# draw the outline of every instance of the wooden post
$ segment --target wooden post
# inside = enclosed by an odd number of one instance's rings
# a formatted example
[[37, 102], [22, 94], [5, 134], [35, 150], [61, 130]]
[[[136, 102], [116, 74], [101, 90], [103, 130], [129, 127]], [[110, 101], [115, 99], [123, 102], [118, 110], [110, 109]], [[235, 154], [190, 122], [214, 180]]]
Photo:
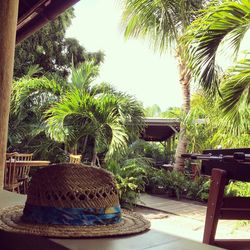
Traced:
[[9, 114], [10, 104], [10, 100], [12, 81], [13, 76], [14, 54], [16, 34], [17, 19], [18, 11], [18, 0], [0, 0], [0, 38], [0, 190], [3, 189], [4, 178], [5, 156], [7, 143], [8, 127]]

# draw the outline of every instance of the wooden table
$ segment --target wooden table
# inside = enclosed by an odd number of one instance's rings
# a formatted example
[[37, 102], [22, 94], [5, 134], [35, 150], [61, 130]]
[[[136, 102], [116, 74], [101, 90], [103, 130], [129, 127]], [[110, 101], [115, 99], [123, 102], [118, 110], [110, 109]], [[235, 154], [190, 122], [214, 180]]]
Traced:
[[[198, 250], [209, 250], [222, 249], [216, 247], [207, 245], [158, 231], [152, 229], [144, 233], [131, 236], [84, 239], [60, 239], [41, 237], [1, 232], [0, 230], [0, 248], [4, 250], [46, 250], [44, 249], [53, 250], [124, 250]], [[7, 207], [13, 205], [24, 204], [27, 195], [22, 195], [5, 191], [0, 191], [0, 208]], [[186, 230], [183, 228], [179, 230]]]
[[[21, 167], [25, 166], [36, 167], [43, 167], [48, 166], [50, 165], [50, 161], [43, 161], [37, 160], [33, 160], [31, 161], [16, 161], [16, 166], [20, 166]], [[11, 163], [8, 161], [6, 161], [7, 166], [9, 164]]]

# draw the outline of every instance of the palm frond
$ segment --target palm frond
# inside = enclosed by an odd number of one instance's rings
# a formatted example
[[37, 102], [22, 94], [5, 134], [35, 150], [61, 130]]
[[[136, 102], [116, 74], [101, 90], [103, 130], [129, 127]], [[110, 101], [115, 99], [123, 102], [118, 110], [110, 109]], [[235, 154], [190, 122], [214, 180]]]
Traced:
[[223, 98], [220, 103], [220, 106], [226, 118], [227, 122], [231, 122], [235, 130], [238, 130], [240, 126], [245, 127], [245, 129], [250, 129], [250, 59], [244, 59], [240, 60], [236, 66], [230, 69], [228, 74], [225, 78], [222, 83], [221, 92]]
[[[8, 141], [19, 141], [21, 134], [15, 134], [15, 124], [21, 123], [25, 123], [24, 133], [29, 133], [26, 138], [30, 137], [30, 142], [34, 141], [38, 138], [47, 136], [48, 141], [55, 141], [57, 144], [64, 143], [68, 149], [71, 145], [76, 145], [88, 136], [90, 145], [86, 145], [93, 151], [93, 157], [97, 153], [107, 153], [107, 157], [111, 157], [115, 153], [122, 153], [125, 149], [132, 134], [138, 136], [143, 114], [142, 107], [134, 98], [130, 96], [115, 90], [109, 83], [95, 84], [91, 83], [97, 75], [99, 70], [98, 66], [92, 62], [87, 62], [78, 68], [72, 70], [72, 83], [65, 83], [59, 84], [46, 78], [24, 78], [14, 83], [12, 98], [12, 114], [13, 126], [11, 135]], [[135, 133], [131, 128], [132, 126], [137, 129]]]
[[35, 64], [37, 65], [31, 65], [28, 69], [28, 71], [26, 75], [25, 74], [25, 78], [30, 77], [34, 77], [34, 75], [40, 73], [42, 70], [41, 66], [40, 68], [39, 65]]
[[95, 62], [93, 61], [86, 61], [75, 69], [74, 66], [72, 70], [71, 85], [79, 89], [86, 90], [90, 89], [90, 85], [94, 79], [98, 76], [99, 72], [99, 65], [95, 64]]
[[107, 93], [112, 93], [116, 94], [117, 92], [115, 88], [110, 84], [106, 82], [102, 82], [102, 83], [92, 85], [90, 91], [89, 89], [90, 94], [94, 96], [95, 95], [101, 95]]
[[241, 0], [243, 1], [223, 1], [223, 3], [218, 6], [213, 4], [205, 10], [203, 15], [192, 23], [186, 33], [183, 39], [184, 45], [188, 47], [189, 55], [188, 57], [190, 65], [200, 84], [207, 92], [213, 92], [218, 87], [220, 79], [219, 80], [218, 70], [216, 66], [216, 59], [219, 48], [223, 43], [229, 44], [232, 49], [232, 54], [236, 56], [240, 47], [240, 44], [250, 26], [250, 6], [248, 1]]
[[111, 113], [110, 114], [106, 123], [110, 129], [111, 133], [111, 140], [109, 146], [108, 151], [106, 155], [106, 160], [110, 159], [115, 153], [119, 152], [119, 154], [123, 154], [125, 151], [127, 147], [128, 139], [128, 134], [126, 133], [126, 129], [124, 125], [119, 121], [119, 117], [118, 116]]
[[163, 51], [169, 48], [173, 48], [173, 46], [179, 39], [186, 27], [191, 23], [194, 18], [195, 10], [199, 9], [204, 1], [192, 1], [158, 0], [154, 1], [142, 0], [126, 0], [124, 4], [124, 8], [123, 15], [122, 24], [124, 32], [126, 38], [131, 37], [137, 37], [148, 38], [154, 48], [158, 50]]
[[60, 102], [58, 102], [52, 107], [45, 112], [45, 117], [48, 130], [47, 131], [51, 138], [52, 138], [59, 142], [76, 140], [75, 139], [80, 137], [79, 135], [82, 131], [82, 126], [86, 125], [84, 122], [84, 120], [93, 118], [91, 114], [87, 111], [92, 107], [94, 101], [92, 97], [86, 93], [83, 96], [80, 90], [75, 89], [75, 91], [72, 90], [66, 93], [62, 98]]
[[[95, 140], [95, 143], [97, 148], [97, 152], [107, 151], [107, 158], [111, 157], [117, 152], [121, 153], [126, 149], [128, 141], [129, 135], [126, 121], [124, 111], [119, 110], [122, 99], [119, 95], [115, 95], [112, 93], [104, 93], [98, 96], [92, 96], [91, 94], [84, 91], [75, 89], [76, 90], [71, 89], [61, 99], [61, 101], [56, 104], [46, 112], [46, 121], [48, 129], [48, 132], [52, 138], [60, 142], [65, 141], [69, 142], [74, 141], [79, 141], [84, 136], [88, 135]], [[126, 110], [126, 114], [128, 114], [129, 110]], [[134, 108], [130, 107], [130, 111]], [[136, 115], [142, 114], [142, 112]]]
[[[22, 108], [27, 101], [33, 101], [31, 105], [30, 106], [37, 104], [40, 104], [40, 106], [46, 103], [46, 100], [43, 99], [48, 97], [50, 101], [57, 100], [60, 95], [63, 91], [63, 86], [62, 86], [51, 80], [46, 79], [48, 78], [42, 77], [44, 78], [24, 78], [14, 82], [13, 85], [11, 100], [11, 109], [14, 113], [18, 113]], [[46, 93], [46, 95], [42, 95], [42, 93]], [[35, 97], [39, 97], [40, 96], [39, 100]]]

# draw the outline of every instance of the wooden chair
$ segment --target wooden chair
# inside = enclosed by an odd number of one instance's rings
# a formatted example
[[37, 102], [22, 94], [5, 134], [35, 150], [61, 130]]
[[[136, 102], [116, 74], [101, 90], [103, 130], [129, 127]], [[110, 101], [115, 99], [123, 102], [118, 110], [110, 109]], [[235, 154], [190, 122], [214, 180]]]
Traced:
[[[13, 176], [16, 180], [13, 179], [14, 183], [17, 179], [18, 185], [18, 192], [22, 191], [22, 193], [26, 194], [28, 189], [29, 179], [30, 179], [29, 174], [30, 170], [30, 166], [26, 165], [19, 166], [18, 163], [20, 161], [31, 161], [33, 156], [33, 154], [31, 153], [19, 153], [15, 152], [13, 153], [8, 153], [6, 154], [6, 158], [10, 159], [11, 162], [12, 160], [15, 164], [15, 173], [15, 177]], [[21, 187], [22, 189], [22, 190], [20, 189]], [[12, 171], [11, 169], [10, 172]]]
[[78, 164], [81, 163], [82, 155], [76, 155], [70, 154], [69, 158], [69, 162], [72, 163]]
[[[235, 240], [215, 239], [216, 231], [219, 219], [234, 220], [250, 220], [250, 197], [224, 197], [225, 186], [227, 185], [229, 180], [236, 180], [250, 182], [250, 162], [242, 162], [234, 160], [228, 161], [216, 161], [212, 160], [210, 161], [203, 161], [201, 170], [202, 174], [211, 175], [211, 183], [208, 200], [206, 217], [203, 240], [203, 243], [219, 246], [228, 249], [250, 249], [250, 240]], [[212, 150], [207, 150], [202, 153], [206, 154], [210, 153], [214, 156], [232, 155], [236, 152], [242, 152], [246, 154], [250, 154], [250, 148], [245, 148], [243, 149]]]
[[[22, 188], [22, 190], [25, 195], [27, 192], [30, 178], [29, 175], [30, 170], [30, 166], [26, 165], [22, 166], [23, 167], [18, 166], [18, 181], [22, 183], [23, 190]], [[19, 161], [32, 161], [33, 153], [18, 153], [15, 155], [17, 163]]]
[[4, 189], [5, 189], [12, 192], [17, 191], [15, 192], [20, 193], [20, 187], [21, 183], [18, 180], [18, 169], [16, 166], [16, 159], [15, 157], [16, 153], [7, 153], [6, 156], [5, 174], [4, 179]]

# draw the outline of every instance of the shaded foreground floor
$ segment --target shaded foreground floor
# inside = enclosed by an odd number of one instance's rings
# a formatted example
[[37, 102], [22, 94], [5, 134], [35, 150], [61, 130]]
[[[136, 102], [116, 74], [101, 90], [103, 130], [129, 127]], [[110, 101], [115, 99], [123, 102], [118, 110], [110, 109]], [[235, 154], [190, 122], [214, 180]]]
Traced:
[[[172, 234], [194, 240], [202, 242], [204, 227], [206, 210], [206, 206], [197, 202], [183, 201], [184, 200], [178, 201], [171, 199], [165, 197], [167, 196], [158, 196], [146, 194], [141, 194], [141, 202], [139, 202], [136, 211], [142, 214], [151, 221], [152, 228], [156, 230]], [[243, 226], [243, 223], [238, 221], [220, 220], [217, 229], [216, 238], [227, 239], [234, 239], [238, 238], [243, 239], [250, 239], [250, 222], [248, 226]]]

